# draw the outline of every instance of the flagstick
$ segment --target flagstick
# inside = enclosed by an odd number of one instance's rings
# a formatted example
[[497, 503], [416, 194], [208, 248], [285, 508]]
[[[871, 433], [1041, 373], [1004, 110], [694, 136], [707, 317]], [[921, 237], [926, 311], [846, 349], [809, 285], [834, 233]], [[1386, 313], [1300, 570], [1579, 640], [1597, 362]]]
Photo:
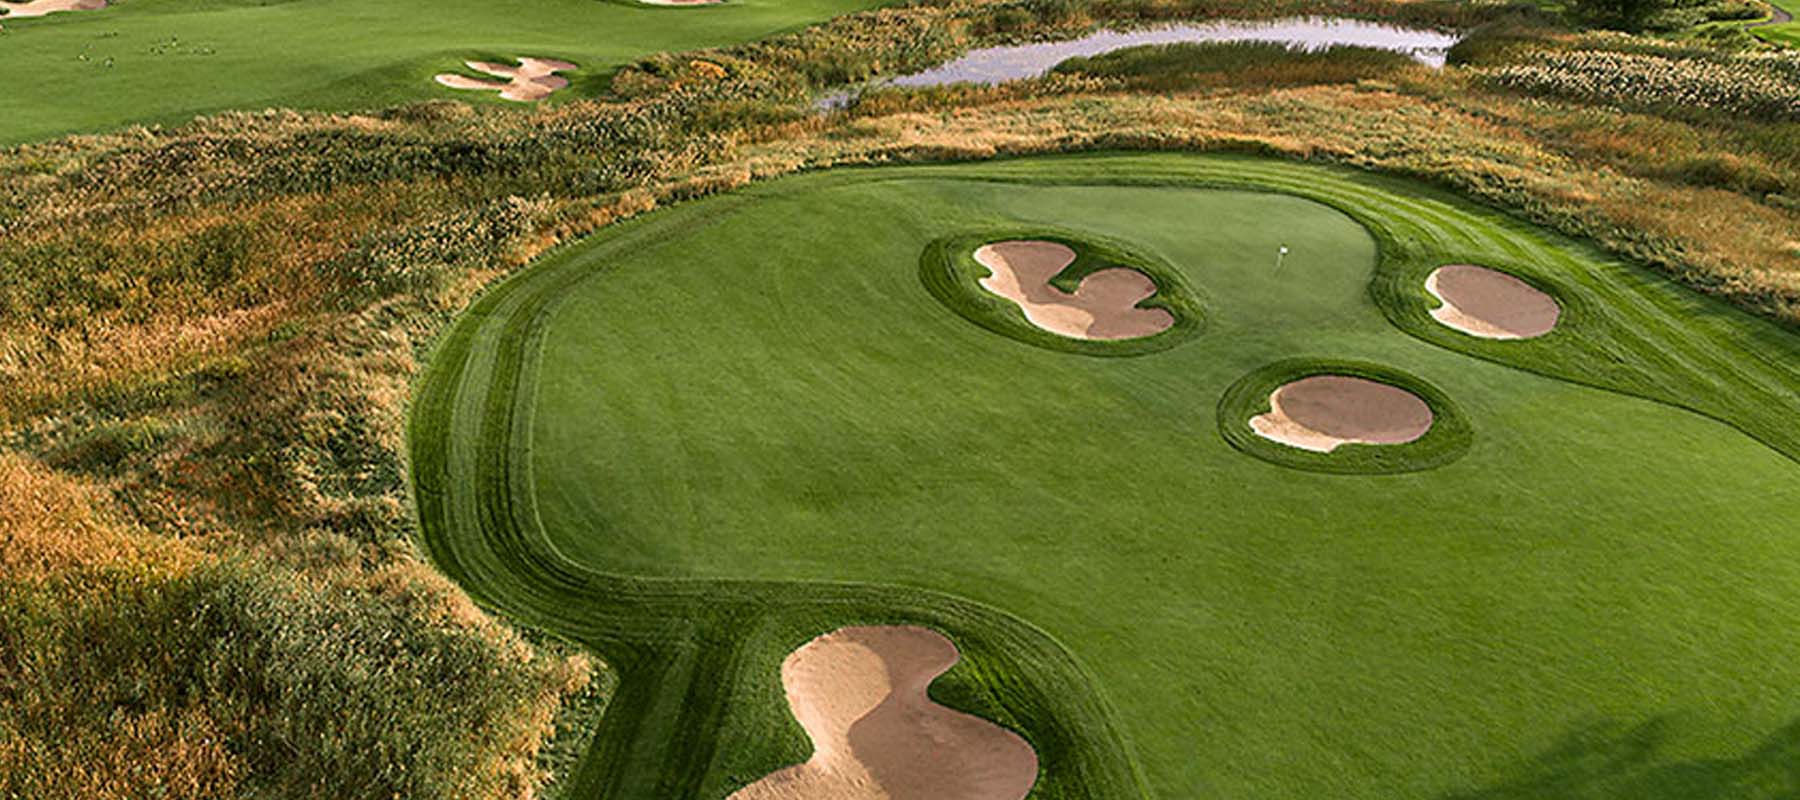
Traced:
[[1282, 245], [1279, 250], [1274, 272], [1278, 273], [1282, 266], [1284, 260], [1290, 249], [1286, 245]]

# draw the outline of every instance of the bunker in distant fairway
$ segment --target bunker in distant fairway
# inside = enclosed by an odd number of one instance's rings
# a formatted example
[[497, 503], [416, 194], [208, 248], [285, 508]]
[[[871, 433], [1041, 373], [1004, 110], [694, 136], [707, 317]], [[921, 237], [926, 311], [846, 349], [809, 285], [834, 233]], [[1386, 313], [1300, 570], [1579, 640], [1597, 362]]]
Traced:
[[1049, 282], [1077, 259], [1075, 251], [1057, 242], [1017, 240], [988, 244], [977, 250], [973, 258], [992, 273], [979, 284], [986, 290], [1016, 303], [1034, 326], [1065, 337], [1092, 340], [1111, 340], [1147, 337], [1169, 329], [1176, 321], [1169, 311], [1159, 308], [1139, 308], [1138, 304], [1156, 294], [1158, 286], [1150, 277], [1135, 269], [1117, 267], [1094, 272], [1084, 277], [1074, 292], [1066, 292]]
[[1252, 418], [1249, 424], [1260, 436], [1297, 448], [1328, 453], [1345, 444], [1393, 445], [1416, 441], [1430, 429], [1434, 417], [1430, 408], [1421, 398], [1403, 389], [1369, 379], [1335, 375], [1316, 375], [1285, 384], [1270, 394], [1270, 412]]
[[792, 652], [782, 663], [782, 680], [792, 712], [813, 742], [814, 752], [809, 761], [777, 771], [733, 793], [732, 800], [862, 800], [926, 798], [941, 800], [1020, 800], [1036, 782], [1039, 761], [1032, 747], [1016, 734], [990, 722], [934, 703], [926, 692], [931, 683], [960, 659], [951, 640], [931, 629], [913, 626], [846, 627], [820, 636]]
[[525, 57], [519, 59], [520, 65], [514, 66], [489, 62], [465, 61], [470, 69], [509, 80], [505, 82], [483, 80], [452, 73], [441, 73], [434, 77], [437, 82], [451, 88], [467, 90], [496, 90], [505, 99], [521, 102], [535, 102], [569, 85], [569, 80], [553, 73], [578, 69], [576, 64], [558, 60]]
[[1425, 288], [1443, 304], [1430, 312], [1440, 323], [1473, 336], [1492, 339], [1527, 339], [1545, 335], [1556, 327], [1561, 309], [1553, 298], [1522, 280], [1507, 273], [1474, 265], [1456, 264], [1439, 267], [1428, 276]]
[[29, 0], [29, 2], [17, 3], [0, 1], [0, 7], [5, 13], [0, 15], [0, 20], [15, 19], [44, 16], [55, 12], [99, 10], [108, 6], [107, 0]]

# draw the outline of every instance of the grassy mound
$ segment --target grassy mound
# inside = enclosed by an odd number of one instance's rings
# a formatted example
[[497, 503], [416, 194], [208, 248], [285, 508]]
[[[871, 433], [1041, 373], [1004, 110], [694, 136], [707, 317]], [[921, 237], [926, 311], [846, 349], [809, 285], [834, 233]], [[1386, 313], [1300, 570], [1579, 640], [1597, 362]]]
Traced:
[[[933, 690], [940, 701], [1019, 730], [1044, 759], [1038, 797], [1501, 797], [1521, 787], [1641, 787], [1642, 775], [1707, 760], [1695, 796], [1718, 796], [1767, 767], [1759, 753], [1784, 752], [1800, 703], [1769, 699], [1800, 678], [1800, 637], [1783, 633], [1800, 602], [1770, 589], [1800, 579], [1789, 511], [1800, 487], [1793, 419], [1800, 338], [1584, 247], [1411, 183], [1238, 157], [1109, 156], [812, 174], [681, 206], [608, 231], [489, 292], [435, 353], [412, 418], [413, 477], [427, 546], [441, 566], [486, 604], [595, 648], [620, 669], [621, 684], [581, 775], [582, 786], [623, 796], [717, 797], [807, 754], [780, 696], [779, 660], [812, 635], [848, 624], [924, 624], [951, 635], [968, 657]], [[1083, 241], [1120, 241], [1207, 291], [1207, 332], [1180, 347], [1123, 359], [1083, 358], [998, 337], [943, 308], [917, 281], [918, 254], [948, 230], [1063, 230]], [[1247, 457], [1217, 436], [1216, 401], [1246, 372], [1302, 355], [1382, 364], [1438, 387], [1480, 432], [1460, 459], [1439, 469], [1381, 476], [1317, 474]], [[1499, 344], [1459, 337], [1430, 321], [1419, 268], [1480, 262], [1526, 275], [1566, 300], [1571, 324], [1538, 341]], [[1657, 737], [1634, 760], [1571, 773], [1556, 765], [1638, 742], [1650, 726]]]

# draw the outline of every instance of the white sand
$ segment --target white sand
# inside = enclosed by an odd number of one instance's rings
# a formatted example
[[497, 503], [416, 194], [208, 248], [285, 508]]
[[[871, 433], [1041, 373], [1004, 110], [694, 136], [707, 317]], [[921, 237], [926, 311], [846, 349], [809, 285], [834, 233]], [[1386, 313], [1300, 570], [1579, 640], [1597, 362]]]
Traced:
[[988, 721], [938, 705], [927, 697], [927, 686], [959, 660], [955, 645], [936, 631], [914, 626], [847, 627], [818, 637], [791, 653], [782, 665], [782, 679], [793, 714], [815, 744], [809, 761], [779, 770], [734, 793], [729, 800], [1019, 800], [1028, 794], [1039, 773], [1036, 753], [1020, 736]]
[[1408, 391], [1383, 383], [1349, 376], [1318, 375], [1285, 384], [1270, 394], [1271, 411], [1251, 419], [1249, 424], [1258, 435], [1297, 448], [1327, 453], [1344, 444], [1401, 444], [1419, 439], [1430, 429], [1434, 417], [1427, 403]]
[[4, 15], [0, 15], [0, 21], [43, 16], [56, 12], [98, 10], [108, 6], [107, 0], [31, 0], [23, 3], [0, 2], [0, 7], [8, 12]]
[[1165, 309], [1136, 307], [1138, 303], [1156, 294], [1156, 283], [1138, 270], [1120, 267], [1101, 270], [1084, 277], [1074, 293], [1065, 292], [1048, 282], [1075, 260], [1076, 254], [1067, 246], [1047, 241], [1006, 241], [985, 245], [974, 253], [975, 260], [990, 271], [990, 276], [979, 281], [982, 288], [1016, 303], [1034, 326], [1065, 337], [1092, 340], [1113, 340], [1146, 337], [1163, 331], [1174, 325], [1173, 315]]
[[1440, 323], [1473, 336], [1492, 339], [1526, 339], [1544, 335], [1554, 329], [1560, 317], [1560, 308], [1553, 298], [1523, 281], [1506, 273], [1475, 265], [1447, 265], [1434, 270], [1426, 280], [1426, 289], [1443, 303], [1431, 313]]
[[464, 63], [472, 70], [507, 79], [505, 82], [483, 80], [452, 73], [444, 73], [434, 76], [438, 83], [455, 89], [499, 91], [502, 98], [520, 102], [535, 102], [570, 84], [568, 80], [553, 73], [577, 69], [577, 65], [559, 60], [520, 57], [518, 66], [486, 62], [468, 61]]

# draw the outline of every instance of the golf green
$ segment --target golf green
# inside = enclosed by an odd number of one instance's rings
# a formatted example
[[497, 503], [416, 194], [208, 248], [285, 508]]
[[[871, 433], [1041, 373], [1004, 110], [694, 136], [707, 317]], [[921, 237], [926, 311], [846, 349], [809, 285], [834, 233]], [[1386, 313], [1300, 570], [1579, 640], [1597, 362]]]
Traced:
[[[933, 689], [942, 701], [1019, 729], [1043, 757], [1038, 797], [1287, 798], [1717, 797], [1770, 771], [1800, 719], [1800, 538], [1796, 534], [1800, 336], [1675, 288], [1637, 267], [1430, 189], [1360, 173], [1244, 158], [1152, 155], [1066, 157], [975, 165], [842, 171], [789, 179], [660, 212], [554, 255], [488, 295], [439, 345], [413, 417], [414, 478], [428, 547], [480, 599], [524, 623], [589, 644], [620, 669], [623, 685], [582, 774], [621, 796], [717, 797], [809, 752], [783, 703], [776, 665], [805, 638], [848, 623], [917, 622], [946, 631], [967, 657]], [[980, 325], [940, 301], [920, 279], [920, 260], [936, 241], [985, 230], [1032, 231], [1116, 243], [1180, 273], [1204, 319], [1176, 345], [1114, 357], [1048, 347]], [[1409, 376], [1456, 414], [1455, 442], [1392, 474], [1307, 468], [1260, 456], [1220, 435], [1268, 406], [1222, 397], [1259, 370], [1326, 371], [1336, 362]], [[1565, 309], [1557, 331], [1529, 342], [1478, 341], [1435, 324], [1423, 276], [1443, 263], [1478, 263], [1514, 272], [1553, 292]]]
[[436, 73], [455, 72], [486, 78], [462, 68], [463, 60], [500, 60], [525, 56], [563, 59], [577, 64], [570, 88], [553, 94], [550, 103], [600, 93], [614, 69], [648, 54], [734, 44], [880, 4], [874, 0], [734, 0], [711, 7], [657, 7], [624, 0], [120, 0], [112, 7], [0, 22], [0, 72], [11, 77], [0, 99], [0, 146], [74, 132], [97, 132], [131, 123], [174, 125], [204, 112], [275, 107], [344, 111], [444, 98], [505, 104], [494, 93], [451, 90], [432, 81]]

